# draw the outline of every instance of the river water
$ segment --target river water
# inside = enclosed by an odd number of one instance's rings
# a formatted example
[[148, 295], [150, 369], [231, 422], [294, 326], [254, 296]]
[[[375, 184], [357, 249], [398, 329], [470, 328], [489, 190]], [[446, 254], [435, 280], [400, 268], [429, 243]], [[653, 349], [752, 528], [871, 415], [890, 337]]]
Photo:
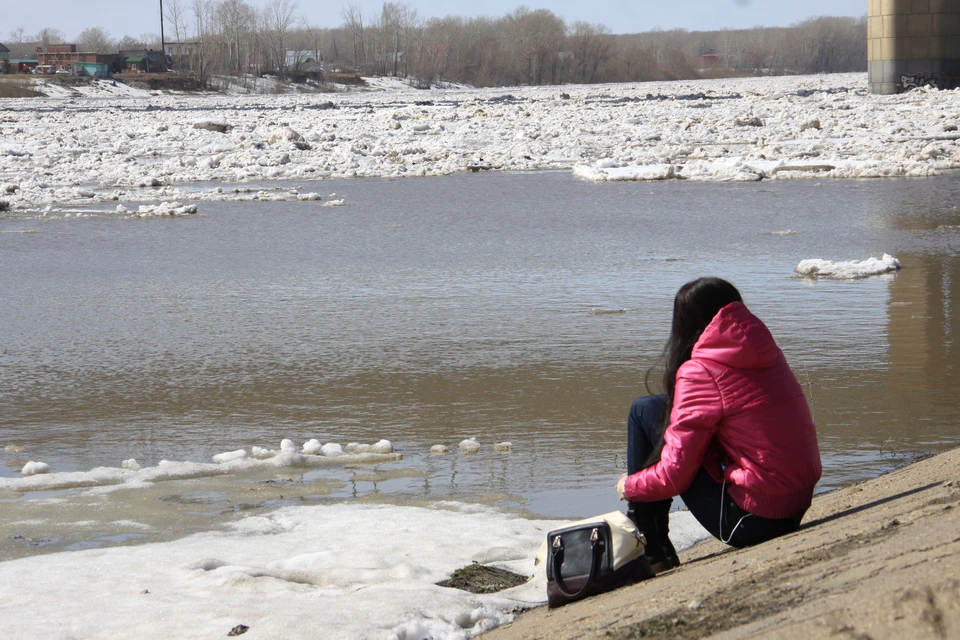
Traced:
[[[135, 457], [144, 466], [167, 460], [208, 461], [213, 454], [256, 445], [277, 448], [281, 439], [352, 443], [390, 439], [405, 459], [370, 469], [330, 469], [313, 475], [324, 501], [365, 500], [410, 503], [452, 500], [490, 503], [547, 517], [586, 516], [618, 507], [613, 485], [625, 466], [625, 416], [667, 338], [672, 297], [681, 284], [700, 275], [719, 275], [737, 284], [750, 308], [767, 322], [797, 374], [814, 409], [825, 468], [820, 490], [835, 488], [960, 443], [960, 407], [954, 317], [960, 294], [960, 182], [954, 177], [860, 181], [782, 181], [745, 184], [651, 183], [588, 184], [565, 173], [464, 175], [425, 179], [332, 181], [301, 185], [306, 191], [336, 192], [348, 206], [322, 209], [315, 202], [200, 203], [200, 215], [173, 219], [0, 219], [0, 456], [0, 476], [17, 476], [18, 459], [43, 460], [56, 471], [81, 471]], [[888, 252], [905, 267], [896, 275], [849, 281], [803, 280], [792, 273], [802, 258], [863, 259]], [[221, 477], [164, 500], [216, 504], [226, 483]], [[484, 447], [476, 457], [458, 454], [456, 443], [474, 435]], [[36, 496], [6, 496], [0, 511]], [[490, 445], [511, 441], [513, 453], [497, 453]], [[452, 447], [449, 455], [428, 454], [435, 443]], [[2, 451], [6, 443], [25, 447], [23, 454]]]

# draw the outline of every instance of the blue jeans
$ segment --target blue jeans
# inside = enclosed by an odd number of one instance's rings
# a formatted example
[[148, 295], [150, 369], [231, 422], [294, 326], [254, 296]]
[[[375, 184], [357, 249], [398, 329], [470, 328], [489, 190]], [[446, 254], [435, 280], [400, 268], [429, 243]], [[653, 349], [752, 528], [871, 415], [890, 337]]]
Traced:
[[[701, 467], [690, 487], [681, 494], [683, 501], [700, 524], [716, 538], [737, 548], [754, 545], [797, 530], [803, 515], [782, 519], [770, 519], [754, 515], [739, 507], [725, 490], [724, 485], [715, 481], [705, 469]], [[647, 462], [660, 440], [664, 425], [665, 395], [655, 395], [638, 398], [632, 405], [628, 418], [627, 472], [631, 475], [647, 467]], [[672, 502], [671, 498], [665, 501], [638, 504], [655, 511], [667, 511]]]

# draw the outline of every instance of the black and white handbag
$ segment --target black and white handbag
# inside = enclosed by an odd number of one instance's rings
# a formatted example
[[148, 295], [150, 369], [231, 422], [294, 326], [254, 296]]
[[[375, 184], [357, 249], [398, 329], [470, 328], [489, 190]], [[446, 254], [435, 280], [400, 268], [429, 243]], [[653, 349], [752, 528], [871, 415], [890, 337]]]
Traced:
[[645, 538], [630, 519], [620, 511], [580, 521], [560, 529], [550, 531], [537, 559], [538, 564], [545, 559], [546, 565], [548, 607], [554, 608], [655, 576], [644, 553]]

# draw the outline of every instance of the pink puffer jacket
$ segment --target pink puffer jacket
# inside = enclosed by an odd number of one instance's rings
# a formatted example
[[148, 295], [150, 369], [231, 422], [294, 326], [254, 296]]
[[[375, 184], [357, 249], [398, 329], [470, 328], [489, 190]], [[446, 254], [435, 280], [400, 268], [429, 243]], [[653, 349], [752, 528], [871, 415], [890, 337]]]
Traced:
[[802, 389], [766, 326], [741, 303], [731, 303], [718, 312], [693, 348], [692, 358], [681, 366], [677, 374], [674, 401], [660, 462], [627, 478], [625, 494], [630, 501], [651, 502], [679, 495], [688, 489], [702, 465], [718, 483], [725, 478], [728, 493], [741, 508], [762, 517], [783, 518], [799, 515], [810, 506], [814, 488], [822, 472], [816, 432]]

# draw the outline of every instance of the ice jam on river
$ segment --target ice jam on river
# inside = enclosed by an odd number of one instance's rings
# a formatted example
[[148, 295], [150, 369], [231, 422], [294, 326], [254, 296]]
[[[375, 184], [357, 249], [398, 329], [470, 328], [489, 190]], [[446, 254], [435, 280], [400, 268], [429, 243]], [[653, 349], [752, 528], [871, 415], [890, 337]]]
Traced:
[[396, 91], [268, 96], [183, 95], [141, 93], [138, 97], [5, 99], [0, 122], [0, 196], [8, 209], [38, 214], [61, 208], [109, 203], [122, 216], [129, 212], [122, 202], [162, 202], [161, 214], [191, 213], [178, 200], [320, 199], [320, 195], [300, 193], [293, 181], [289, 190], [270, 192], [222, 187], [189, 189], [188, 183], [229, 183], [284, 179], [309, 181], [331, 177], [429, 176], [481, 170], [568, 170], [587, 180], [663, 180], [748, 181], [791, 178], [925, 176], [960, 167], [960, 91], [916, 90], [897, 96], [868, 95], [865, 74], [607, 85], [468, 90]]

